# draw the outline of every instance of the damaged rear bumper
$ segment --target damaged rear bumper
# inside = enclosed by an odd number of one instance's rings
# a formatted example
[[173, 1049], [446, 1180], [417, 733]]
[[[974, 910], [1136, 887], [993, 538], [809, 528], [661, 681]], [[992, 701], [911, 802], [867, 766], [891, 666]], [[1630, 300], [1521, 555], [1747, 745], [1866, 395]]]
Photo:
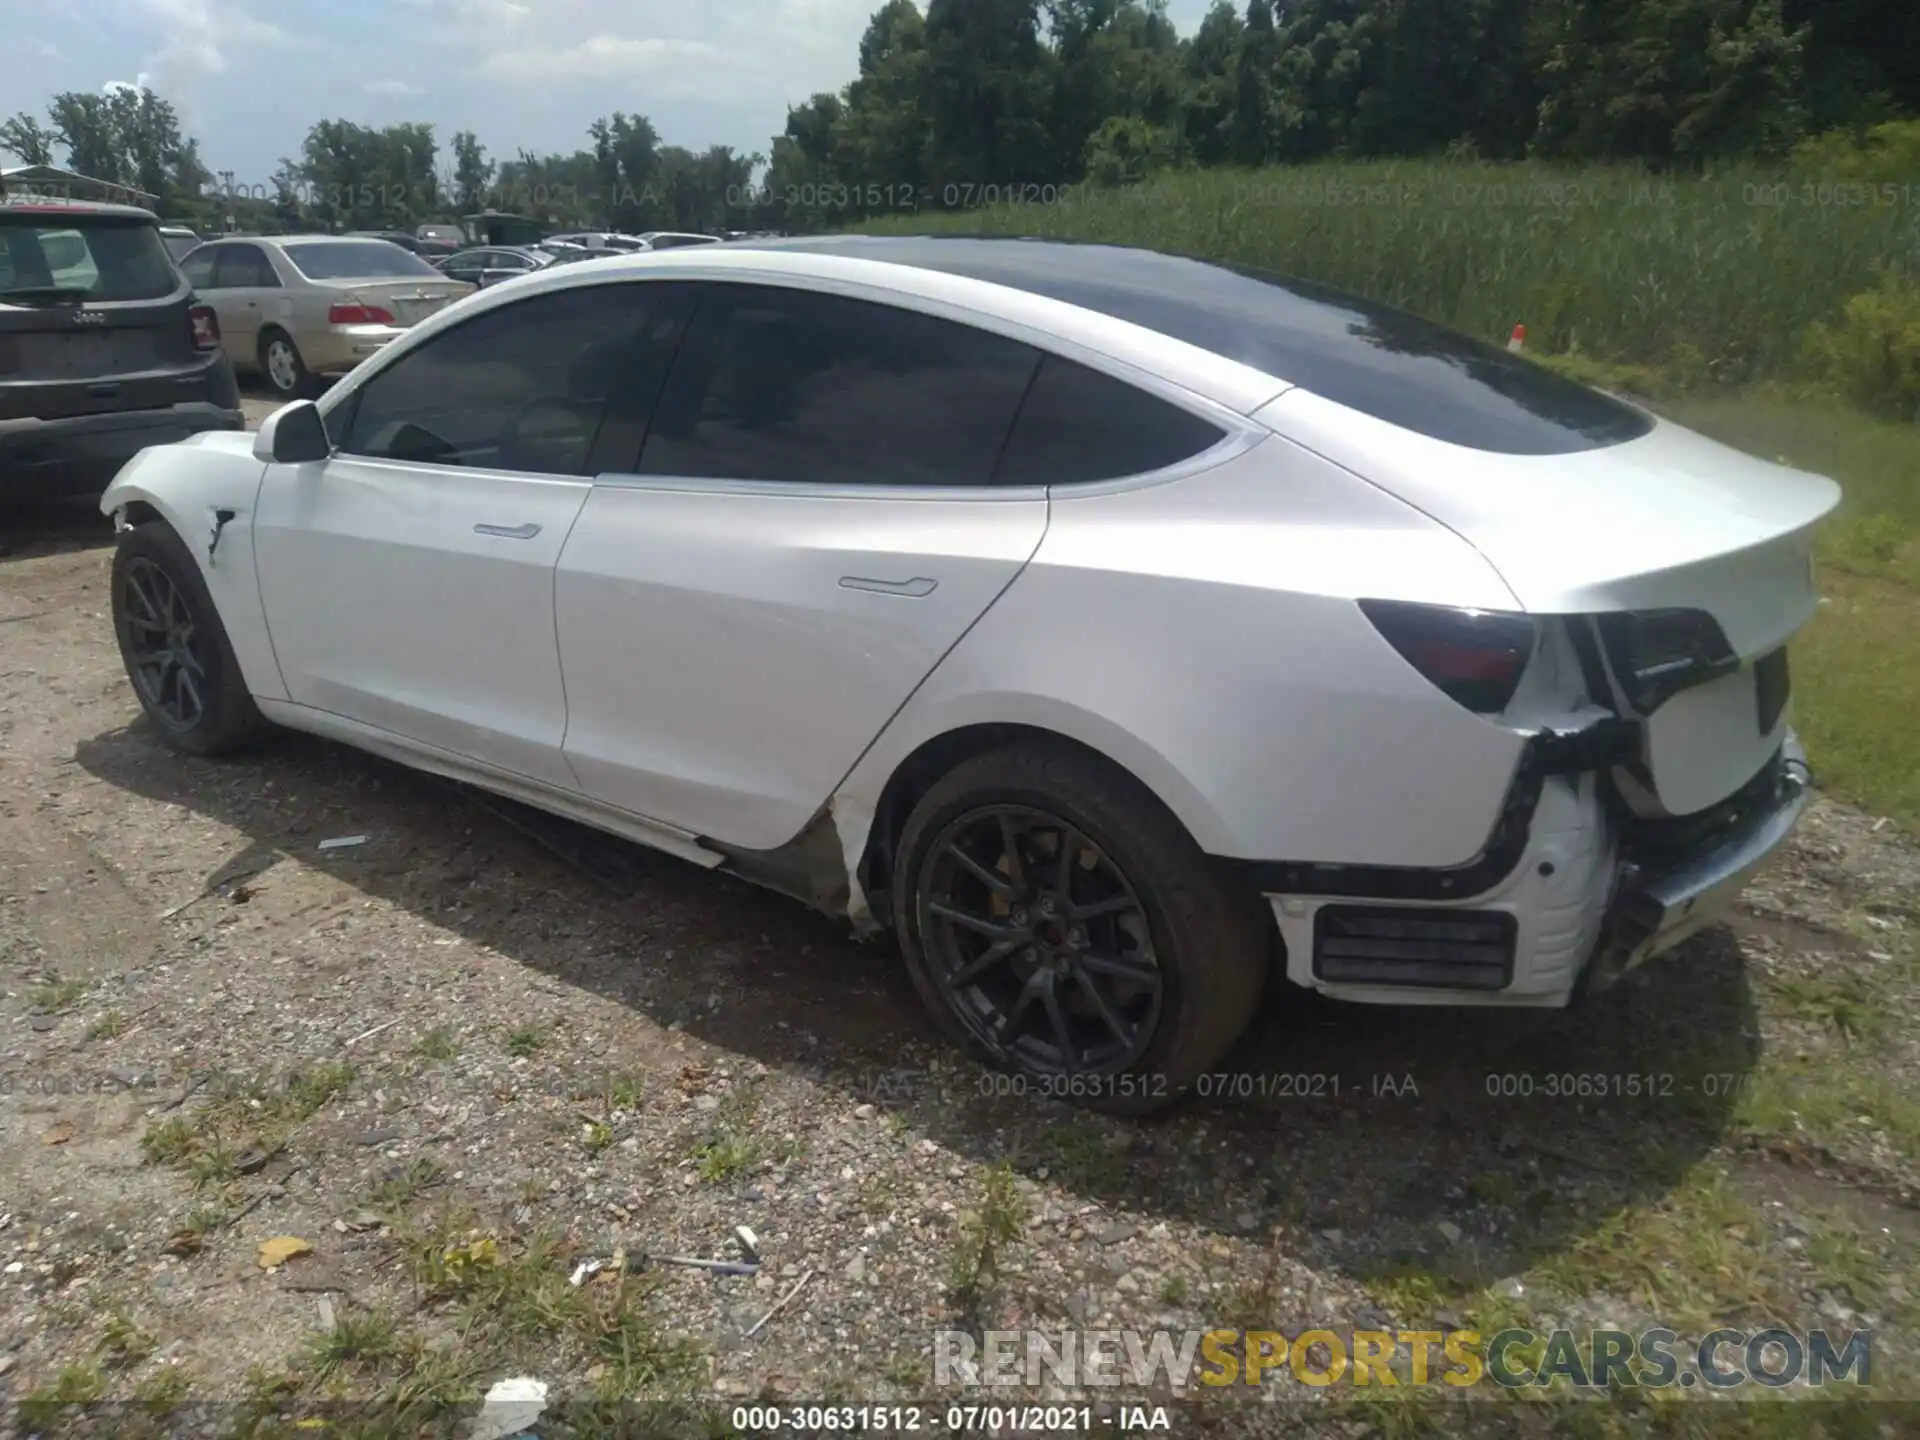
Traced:
[[1812, 773], [1797, 738], [1790, 733], [1778, 757], [1742, 792], [1740, 810], [1706, 840], [1684, 847], [1636, 846], [1630, 829], [1600, 945], [1581, 976], [1578, 993], [1589, 994], [1606, 988], [1638, 965], [1678, 945], [1723, 914], [1744, 885], [1786, 843], [1812, 798]]
[[1811, 797], [1811, 772], [1792, 731], [1768, 764], [1735, 794], [1698, 816], [1651, 822], [1626, 815], [1608, 780], [1616, 740], [1605, 726], [1542, 743], [1516, 780], [1507, 816], [1477, 863], [1453, 872], [1376, 872], [1363, 867], [1258, 867], [1254, 873], [1282, 931], [1289, 980], [1336, 998], [1372, 1003], [1560, 1007], [1605, 989], [1633, 968], [1676, 946], [1723, 914], [1741, 888], [1789, 838]]

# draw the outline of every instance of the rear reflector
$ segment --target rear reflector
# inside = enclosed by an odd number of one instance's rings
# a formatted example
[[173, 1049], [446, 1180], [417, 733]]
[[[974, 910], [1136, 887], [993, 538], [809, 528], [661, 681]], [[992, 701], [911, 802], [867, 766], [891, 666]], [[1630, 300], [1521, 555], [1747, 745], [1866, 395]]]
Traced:
[[369, 324], [391, 325], [395, 323], [393, 315], [384, 308], [357, 304], [336, 304], [329, 308], [328, 321], [329, 325], [346, 325]]
[[1509, 912], [1328, 905], [1317, 911], [1314, 930], [1313, 975], [1328, 982], [1498, 991], [1511, 984], [1517, 935], [1517, 919]]
[[210, 306], [196, 305], [188, 309], [193, 343], [196, 350], [209, 351], [220, 348], [222, 341], [216, 312]]
[[1362, 600], [1359, 607], [1380, 633], [1421, 675], [1465, 708], [1484, 715], [1500, 714], [1512, 699], [1535, 646], [1537, 631], [1532, 618], [1519, 614], [1459, 609], [1396, 601]]

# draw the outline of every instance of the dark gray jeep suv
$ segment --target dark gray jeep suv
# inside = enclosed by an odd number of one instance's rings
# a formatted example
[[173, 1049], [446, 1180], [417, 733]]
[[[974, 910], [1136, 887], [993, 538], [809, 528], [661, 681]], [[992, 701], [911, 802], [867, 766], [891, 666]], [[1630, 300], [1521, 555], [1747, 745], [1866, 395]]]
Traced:
[[245, 428], [236, 383], [213, 310], [199, 304], [165, 245], [154, 213], [130, 207], [72, 202], [9, 202], [0, 197], [0, 500], [77, 497], [101, 493], [127, 459], [149, 445], [171, 442], [203, 430]]

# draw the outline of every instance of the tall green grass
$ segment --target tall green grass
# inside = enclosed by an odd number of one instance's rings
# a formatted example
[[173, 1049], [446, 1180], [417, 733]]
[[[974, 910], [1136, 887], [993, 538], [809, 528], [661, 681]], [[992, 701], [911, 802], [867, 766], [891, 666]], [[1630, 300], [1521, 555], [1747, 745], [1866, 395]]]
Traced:
[[897, 216], [861, 227], [880, 232], [936, 230], [1031, 235], [1144, 246], [1265, 267], [1355, 291], [1490, 339], [1504, 340], [1517, 322], [1528, 326], [1530, 348], [1735, 381], [1799, 373], [1808, 326], [1838, 317], [1848, 297], [1873, 287], [1886, 263], [1920, 267], [1920, 184], [1880, 188], [1758, 167], [1732, 167], [1706, 177], [1661, 178], [1634, 167], [1559, 168], [1527, 164], [1379, 161], [1248, 171], [1173, 172], [1126, 190], [1071, 190], [1062, 201]]

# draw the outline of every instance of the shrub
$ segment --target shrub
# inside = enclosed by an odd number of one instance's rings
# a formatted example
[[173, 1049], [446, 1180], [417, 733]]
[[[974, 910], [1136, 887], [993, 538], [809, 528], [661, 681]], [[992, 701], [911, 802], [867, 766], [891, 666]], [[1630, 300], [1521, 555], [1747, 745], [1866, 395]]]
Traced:
[[1825, 378], [1863, 407], [1899, 419], [1920, 420], [1920, 283], [1890, 268], [1876, 288], [1849, 298], [1839, 322], [1813, 326], [1809, 341], [1814, 362]]
[[1814, 179], [1877, 185], [1908, 185], [1920, 174], [1920, 119], [1881, 123], [1862, 132], [1832, 131], [1807, 141], [1797, 148], [1793, 156], [1795, 168]]
[[1152, 171], [1166, 168], [1178, 161], [1178, 139], [1172, 132], [1137, 117], [1113, 116], [1104, 121], [1087, 142], [1085, 159], [1087, 179], [1094, 185], [1109, 188], [1139, 183]]

